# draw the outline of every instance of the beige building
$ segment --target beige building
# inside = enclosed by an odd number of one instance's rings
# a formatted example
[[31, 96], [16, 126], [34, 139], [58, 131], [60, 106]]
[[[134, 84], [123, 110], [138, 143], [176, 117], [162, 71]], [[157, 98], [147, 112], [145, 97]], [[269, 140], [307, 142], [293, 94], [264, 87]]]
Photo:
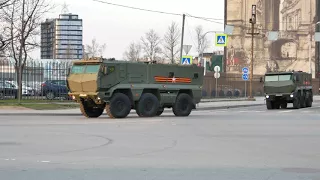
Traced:
[[[260, 33], [254, 37], [254, 74], [263, 74], [270, 71], [279, 71], [300, 70], [309, 72], [309, 56], [311, 56], [311, 64], [313, 76], [315, 72], [315, 43], [313, 39], [311, 43], [312, 47], [309, 53], [310, 34], [314, 34], [316, 9], [316, 0], [227, 0], [227, 24], [235, 26], [233, 35], [229, 35], [227, 51], [227, 61], [226, 70], [230, 73], [241, 73], [242, 67], [250, 65], [251, 59], [251, 28], [249, 21], [251, 17], [251, 10], [252, 4], [257, 5], [257, 21], [255, 29], [255, 33]], [[278, 39], [274, 41], [268, 41], [268, 31], [279, 31]]]

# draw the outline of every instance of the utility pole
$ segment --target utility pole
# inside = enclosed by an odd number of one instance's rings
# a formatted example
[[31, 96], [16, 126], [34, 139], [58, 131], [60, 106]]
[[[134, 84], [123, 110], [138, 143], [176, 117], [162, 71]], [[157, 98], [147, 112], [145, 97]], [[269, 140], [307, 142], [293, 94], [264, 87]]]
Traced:
[[256, 5], [252, 5], [252, 16], [249, 20], [249, 21], [251, 24], [251, 33], [248, 34], [251, 34], [251, 42], [252, 40], [251, 49], [251, 55], [250, 72], [250, 87], [249, 92], [250, 90], [249, 95], [250, 95], [249, 98], [252, 99], [253, 97], [253, 93], [252, 89], [253, 83], [253, 69], [254, 53], [254, 35], [258, 35], [260, 33], [254, 33], [254, 27], [256, 23]]
[[180, 63], [182, 59], [183, 46], [184, 34], [185, 19], [185, 14], [183, 14], [182, 30], [181, 42], [180, 57]]

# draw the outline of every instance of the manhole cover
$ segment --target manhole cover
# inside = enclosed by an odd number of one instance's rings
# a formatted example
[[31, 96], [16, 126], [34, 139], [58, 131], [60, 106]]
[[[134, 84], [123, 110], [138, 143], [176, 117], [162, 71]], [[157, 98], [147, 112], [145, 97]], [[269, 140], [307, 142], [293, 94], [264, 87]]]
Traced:
[[300, 173], [320, 173], [320, 169], [306, 168], [285, 168], [281, 170], [287, 172]]

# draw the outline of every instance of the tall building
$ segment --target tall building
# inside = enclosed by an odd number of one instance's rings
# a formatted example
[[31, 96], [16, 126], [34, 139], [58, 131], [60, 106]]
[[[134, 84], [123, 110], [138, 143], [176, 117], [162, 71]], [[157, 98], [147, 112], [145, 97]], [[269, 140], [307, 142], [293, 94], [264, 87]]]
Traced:
[[41, 23], [41, 59], [81, 59], [83, 56], [83, 44], [82, 19], [79, 19], [78, 15], [69, 13], [70, 14], [59, 14], [59, 18], [51, 19], [47, 19], [45, 22]]
[[[318, 68], [316, 58], [316, 51], [314, 39], [315, 23], [317, 18], [316, 10], [318, 0], [233, 0], [227, 0], [227, 11], [226, 18], [227, 24], [235, 26], [233, 34], [228, 36], [226, 72], [238, 74], [242, 72], [242, 67], [246, 67], [250, 66], [252, 56], [251, 41], [251, 25], [249, 21], [252, 11], [252, 4], [256, 5], [256, 22], [254, 32], [259, 34], [254, 35], [254, 52], [253, 73], [257, 75], [262, 75], [267, 72], [278, 71], [292, 71], [290, 70], [311, 72], [314, 78]], [[268, 35], [270, 31], [275, 31], [279, 32], [277, 39], [273, 40], [268, 40]]]

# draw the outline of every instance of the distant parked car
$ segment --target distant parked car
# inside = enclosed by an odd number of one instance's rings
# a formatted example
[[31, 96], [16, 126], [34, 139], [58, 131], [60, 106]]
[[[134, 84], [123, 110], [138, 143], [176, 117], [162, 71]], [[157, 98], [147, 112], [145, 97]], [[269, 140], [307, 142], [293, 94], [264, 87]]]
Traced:
[[[22, 95], [25, 96], [31, 96], [35, 95], [35, 90], [31, 87], [25, 82], [22, 82]], [[19, 87], [17, 82], [15, 81], [6, 81], [6, 82], [11, 84], [15, 89], [19, 89], [17, 88]]]
[[15, 86], [5, 81], [0, 81], [0, 99], [4, 99], [7, 96], [12, 96], [16, 99], [18, 96], [18, 91], [15, 87]]
[[46, 97], [47, 99], [52, 100], [57, 97], [62, 97], [69, 98], [68, 95], [68, 89], [65, 80], [48, 80], [41, 84], [41, 87], [42, 95]]

